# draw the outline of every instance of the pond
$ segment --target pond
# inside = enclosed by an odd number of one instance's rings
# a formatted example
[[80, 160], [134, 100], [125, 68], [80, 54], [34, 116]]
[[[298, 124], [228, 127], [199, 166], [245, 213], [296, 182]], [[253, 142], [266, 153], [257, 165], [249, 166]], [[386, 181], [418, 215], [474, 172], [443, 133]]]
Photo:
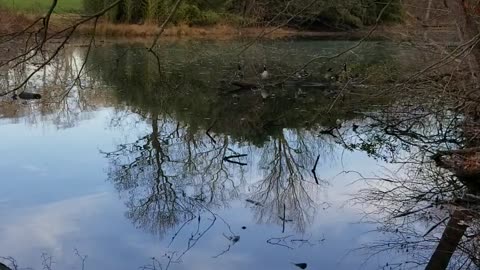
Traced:
[[[379, 208], [381, 198], [371, 199], [365, 191], [376, 184], [365, 180], [390, 174], [405, 175], [404, 166], [393, 164], [386, 154], [396, 142], [361, 143], [355, 133], [362, 125], [374, 121], [365, 113], [377, 112], [397, 101], [387, 95], [375, 95], [387, 87], [382, 84], [395, 79], [423, 57], [398, 44], [372, 41], [338, 57], [327, 58], [356, 45], [356, 41], [301, 40], [251, 41], [179, 41], [162, 43], [154, 56], [141, 44], [108, 42], [99, 44], [89, 52], [85, 46], [69, 46], [50, 64], [34, 76], [26, 86], [44, 95], [41, 100], [12, 100], [7, 96], [0, 102], [0, 150], [1, 156], [0, 223], [0, 257], [14, 258], [20, 268], [51, 269], [297, 269], [401, 269], [420, 268], [433, 252], [442, 232], [441, 226], [431, 233], [436, 242], [428, 239], [415, 250], [409, 249], [414, 241], [400, 240], [398, 227], [389, 230], [381, 222], [388, 211]], [[33, 65], [2, 72], [0, 85], [5, 88], [20, 81], [35, 67]], [[260, 90], [231, 87], [241, 71], [241, 79], [256, 85], [265, 84]], [[435, 222], [418, 218], [410, 228], [426, 233]], [[258, 77], [265, 66], [274, 81], [283, 80], [282, 86], [268, 85]], [[314, 57], [320, 59], [307, 67], [305, 78], [288, 78]], [[356, 88], [349, 94], [343, 94], [344, 88]], [[386, 135], [380, 128], [375, 138]]]

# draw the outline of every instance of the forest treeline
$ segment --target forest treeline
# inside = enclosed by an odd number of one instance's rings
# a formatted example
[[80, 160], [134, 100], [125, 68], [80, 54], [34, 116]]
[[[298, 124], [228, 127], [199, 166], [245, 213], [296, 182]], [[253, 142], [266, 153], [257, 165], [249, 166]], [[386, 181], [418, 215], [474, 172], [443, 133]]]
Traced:
[[[288, 26], [303, 28], [326, 28], [337, 29], [354, 28], [374, 24], [378, 16], [382, 11], [381, 22], [388, 22], [399, 21], [402, 17], [402, 8], [400, 0], [387, 1], [365, 0], [295, 0], [288, 1], [281, 0], [183, 0], [171, 22], [175, 24], [183, 23], [191, 25], [210, 25], [225, 22], [251, 26], [261, 25], [267, 22], [278, 24], [288, 22]], [[108, 14], [109, 21], [116, 23], [129, 23], [133, 24], [156, 23], [165, 19], [177, 0], [124, 0], [117, 7]], [[85, 12], [91, 13], [103, 9], [115, 0], [83, 0]]]

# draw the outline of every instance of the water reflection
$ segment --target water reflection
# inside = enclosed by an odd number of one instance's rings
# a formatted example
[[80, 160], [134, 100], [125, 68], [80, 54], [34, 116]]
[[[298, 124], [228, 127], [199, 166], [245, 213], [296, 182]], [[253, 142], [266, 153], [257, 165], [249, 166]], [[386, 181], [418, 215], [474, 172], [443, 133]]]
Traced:
[[[239, 62], [248, 68], [246, 77], [256, 83], [259, 79], [257, 72], [263, 64], [261, 59], [268, 59], [270, 66], [270, 72], [278, 77], [290, 73], [314, 53], [320, 53], [309, 43], [299, 44], [305, 52], [300, 54], [290, 42], [279, 42], [267, 50], [260, 48], [239, 56], [230, 52], [232, 44], [209, 44], [201, 46], [194, 44], [181, 45], [176, 44], [162, 48], [159, 62], [142, 48], [137, 49], [121, 46], [105, 48], [92, 52], [91, 65], [100, 69], [91, 75], [113, 87], [115, 96], [131, 108], [141, 113], [160, 112], [174, 117], [181, 122], [188, 123], [191, 131], [208, 129], [215, 133], [227, 134], [236, 140], [249, 142], [261, 147], [267, 141], [269, 136], [281, 134], [283, 128], [318, 128], [318, 126], [335, 126], [337, 119], [349, 119], [355, 117], [351, 106], [367, 106], [347, 96], [340, 97], [348, 104], [344, 106], [336, 106], [334, 111], [330, 112], [335, 89], [343, 85], [329, 85], [330, 89], [325, 89], [324, 74], [328, 67], [321, 65], [313, 65], [309, 71], [311, 75], [307, 81], [288, 80], [283, 86], [264, 89], [271, 94], [266, 100], [262, 98], [261, 91], [231, 91], [232, 85], [224, 85], [235, 72]], [[388, 51], [379, 50], [379, 54], [369, 55], [370, 51], [366, 47], [351, 66], [351, 74], [364, 72], [368, 69], [382, 68], [389, 56]], [[352, 60], [348, 58], [327, 64], [341, 70], [342, 62]], [[288, 54], [295, 52], [296, 57], [285, 61]], [[191, 51], [199, 50], [199, 54], [190, 58]], [[323, 50], [340, 50], [340, 47], [327, 48]], [[178, 46], [185, 48], [179, 52]], [[362, 89], [355, 89], [361, 93]], [[381, 102], [377, 100], [370, 103]]]
[[401, 170], [394, 171], [384, 177], [371, 179], [372, 184], [357, 195], [355, 201], [363, 203], [370, 210], [368, 214], [378, 226], [379, 231], [386, 233], [390, 237], [364, 247], [375, 254], [395, 251], [410, 254], [408, 260], [394, 260], [385, 266], [397, 268], [414, 267], [424, 267], [428, 269], [477, 269], [479, 265], [477, 246], [478, 242], [478, 233], [476, 223], [478, 216], [478, 201], [479, 187], [476, 153], [468, 149], [475, 149], [478, 143], [472, 132], [480, 127], [477, 117], [464, 110], [459, 110], [454, 100], [432, 103], [417, 96], [413, 99], [409, 97], [382, 111], [369, 115], [369, 122], [357, 127], [350, 135], [350, 147], [361, 149], [380, 158], [402, 164]]
[[[190, 129], [170, 119], [157, 117], [147, 120], [151, 125], [151, 133], [142, 136], [132, 142], [119, 144], [115, 151], [104, 154], [109, 158], [111, 166], [109, 177], [119, 191], [128, 194], [129, 217], [137, 224], [161, 234], [174, 225], [194, 218], [194, 213], [205, 207], [211, 210], [221, 207], [227, 207], [230, 201], [239, 198], [241, 193], [251, 204], [258, 222], [276, 223], [285, 226], [286, 222], [301, 232], [311, 223], [318, 201], [311, 198], [318, 185], [325, 186], [326, 182], [315, 183], [311, 173], [317, 152], [325, 158], [333, 154], [329, 143], [318, 139], [314, 134], [285, 132], [281, 137], [273, 138], [261, 149], [249, 147], [241, 147], [226, 135], [218, 135], [214, 144], [205, 133], [190, 134]], [[257, 181], [246, 181], [245, 176], [246, 169], [237, 163], [227, 162], [226, 157], [238, 156], [240, 151], [254, 157], [249, 159], [246, 154], [240, 155], [244, 162], [251, 162], [247, 166], [249, 170], [261, 172]]]
[[[317, 184], [312, 177], [311, 171], [314, 165], [316, 152], [325, 159], [330, 155], [333, 155], [329, 141], [320, 140], [312, 133], [297, 130], [293, 132], [287, 132], [275, 138], [265, 145], [261, 154], [259, 163], [263, 176], [260, 181], [253, 184], [251, 188], [255, 192], [250, 196], [253, 200], [261, 203], [261, 207], [256, 207], [255, 216], [258, 222], [262, 222], [275, 223], [283, 227], [283, 232], [286, 223], [291, 222], [298, 231], [303, 232], [308, 225], [312, 222], [315, 211], [320, 201], [317, 195], [312, 191], [324, 186], [328, 183], [322, 180]], [[328, 203], [323, 203], [325, 208]]]
[[[228, 76], [229, 67], [235, 60], [220, 69], [206, 67], [220, 63], [212, 60], [200, 59], [189, 65], [179, 64], [174, 56], [165, 55], [159, 65], [147, 52], [119, 47], [104, 51], [93, 52], [92, 65], [101, 66], [95, 78], [115, 87], [112, 92], [125, 107], [119, 107], [119, 120], [126, 114], [135, 114], [144, 122], [148, 123], [148, 131], [131, 140], [118, 144], [116, 150], [104, 153], [110, 162], [109, 179], [126, 200], [127, 216], [137, 226], [162, 237], [169, 233], [175, 232], [170, 244], [180, 238], [186, 240], [186, 248], [171, 252], [166, 263], [177, 262], [219, 221], [227, 227], [226, 233], [221, 233], [227, 241], [226, 248], [213, 257], [221, 256], [230, 250], [241, 238], [218, 213], [221, 209], [228, 208], [240, 198], [258, 224], [276, 224], [278, 229], [272, 228], [272, 232], [284, 233], [291, 231], [299, 233], [297, 237], [284, 236], [271, 238], [267, 243], [291, 248], [296, 243], [311, 244], [310, 240], [301, 236], [310, 228], [318, 212], [329, 208], [330, 204], [321, 196], [321, 192], [328, 186], [328, 182], [312, 174], [317, 162], [331, 159], [335, 154], [335, 132], [343, 122], [359, 117], [351, 108], [366, 109], [371, 105], [385, 103], [385, 98], [371, 99], [370, 104], [360, 103], [358, 99], [346, 95], [340, 98], [331, 93], [339, 86], [333, 85], [327, 90], [322, 84], [316, 85], [310, 82], [294, 82], [269, 90], [273, 95], [266, 99], [254, 91], [225, 91], [222, 79]], [[357, 93], [371, 90], [357, 89]], [[112, 122], [115, 127], [121, 120]], [[332, 102], [338, 102], [338, 106], [332, 106]], [[277, 66], [285, 65], [280, 60]]]
[[[106, 51], [93, 52], [92, 64], [102, 66], [96, 76], [114, 86], [114, 93], [126, 104], [129, 111], [137, 114], [151, 126], [151, 133], [143, 135], [133, 141], [119, 145], [115, 152], [106, 153], [112, 164], [109, 176], [119, 191], [129, 194], [129, 217], [138, 225], [163, 235], [169, 229], [186, 221], [191, 221], [202, 207], [210, 209], [228, 206], [229, 202], [242, 196], [253, 203], [252, 212], [259, 223], [272, 223], [292, 227], [299, 232], [304, 232], [313, 219], [317, 208], [327, 208], [329, 204], [318, 199], [318, 188], [328, 185], [325, 181], [312, 178], [312, 169], [317, 159], [326, 160], [332, 155], [334, 142], [329, 134], [318, 136], [325, 127], [330, 128], [357, 115], [350, 110], [351, 104], [358, 104], [357, 100], [345, 98], [340, 106], [330, 107], [333, 97], [324, 89], [311, 85], [302, 96], [298, 96], [298, 85], [294, 84], [275, 89], [275, 96], [265, 100], [252, 91], [247, 91], [224, 93], [221, 80], [229, 68], [205, 68], [210, 65], [229, 61], [222, 58], [197, 59], [190, 64], [178, 64], [178, 55], [165, 54], [160, 64], [146, 52], [117, 46]], [[235, 165], [248, 165], [250, 169], [262, 173], [253, 181], [246, 181], [244, 174], [246, 169]]]
[[[75, 126], [80, 121], [88, 119], [92, 117], [89, 113], [110, 105], [112, 101], [102, 87], [96, 83], [93, 77], [78, 77], [78, 73], [84, 60], [84, 52], [76, 48], [67, 48], [60, 53], [53, 61], [39, 72], [35, 74], [25, 86], [19, 91], [24, 91], [35, 92], [41, 94], [43, 98], [35, 102], [30, 102], [11, 99], [11, 95], [4, 97], [0, 100], [0, 117], [8, 119], [15, 123], [22, 120], [30, 124], [47, 123], [52, 123], [58, 128], [70, 128]], [[32, 63], [22, 64], [8, 70], [1, 71], [0, 88], [5, 89], [10, 89], [24, 81], [27, 77], [36, 67], [35, 61], [41, 61], [41, 59], [34, 58]]]
[[229, 201], [238, 197], [238, 186], [230, 177], [234, 172], [226, 167], [223, 161], [224, 154], [228, 149], [228, 140], [224, 141], [222, 145], [217, 147], [211, 147], [208, 138], [196, 137], [183, 128], [172, 120], [155, 117], [148, 120], [151, 124], [151, 133], [141, 137], [132, 142], [118, 145], [117, 150], [106, 154], [110, 161], [111, 166], [109, 177], [119, 192], [128, 194], [129, 200], [127, 204], [129, 211], [127, 216], [133, 220], [136, 224], [161, 235], [180, 223], [192, 220], [197, 212], [206, 207], [211, 208], [225, 206]]
[[[396, 59], [392, 49], [370, 44], [366, 49], [328, 64], [338, 69], [346, 61], [352, 73], [352, 86], [345, 82], [324, 84], [323, 74], [330, 68], [324, 64], [311, 67], [309, 80], [288, 80], [285, 84], [267, 87], [267, 99], [258, 91], [231, 91], [229, 81], [238, 63], [244, 65], [245, 77], [254, 78], [263, 64], [268, 63], [272, 74], [283, 78], [319, 50], [311, 43], [299, 41], [292, 50], [290, 42], [263, 44], [241, 56], [227, 52], [231, 47], [214, 43], [201, 44], [199, 54], [193, 50], [198, 44], [166, 44], [159, 53], [159, 61], [143, 49], [132, 46], [115, 45], [98, 48], [92, 51], [86, 74], [79, 83], [74, 75], [82, 61], [82, 50], [65, 51], [65, 57], [59, 58], [45, 69], [43, 75], [33, 79], [45, 99], [23, 104], [5, 99], [0, 107], [2, 117], [14, 122], [25, 118], [30, 123], [52, 122], [58, 128], [72, 128], [92, 115], [98, 108], [113, 107], [109, 120], [111, 129], [131, 133], [115, 143], [113, 149], [101, 149], [101, 153], [108, 161], [108, 178], [126, 205], [126, 216], [136, 227], [167, 240], [165, 260], [152, 262], [167, 265], [180, 262], [213, 229], [220, 238], [221, 247], [208, 255], [212, 257], [222, 256], [243, 242], [239, 227], [233, 228], [224, 212], [245, 210], [249, 213], [241, 216], [247, 226], [254, 226], [246, 220], [251, 219], [258, 225], [269, 225], [268, 230], [263, 232], [270, 246], [291, 248], [296, 242], [309, 246], [324, 242], [326, 238], [308, 239], [317, 218], [333, 204], [323, 195], [330, 187], [322, 165], [342, 155], [339, 146], [349, 151], [363, 151], [372, 156], [390, 162], [409, 162], [402, 169], [366, 185], [356, 196], [356, 200], [376, 223], [379, 231], [389, 234], [377, 243], [369, 243], [364, 246], [370, 252], [401, 250], [402, 255], [381, 266], [399, 268], [414, 267], [431, 264], [432, 269], [443, 269], [451, 260], [466, 268], [477, 264], [475, 221], [476, 189], [470, 180], [450, 174], [429, 159], [429, 155], [440, 149], [459, 147], [464, 143], [464, 133], [452, 128], [444, 129], [445, 125], [459, 126], [463, 115], [430, 105], [429, 100], [409, 100], [408, 94], [394, 101], [387, 95], [379, 95], [374, 82], [388, 83], [395, 72], [382, 77], [383, 71], [393, 69], [384, 63]], [[25, 70], [8, 71], [3, 84], [13, 83]], [[342, 49], [326, 43], [326, 50]], [[175, 245], [182, 240], [184, 246]], [[454, 252], [459, 255], [450, 260]], [[372, 48], [378, 49], [370, 56]]]

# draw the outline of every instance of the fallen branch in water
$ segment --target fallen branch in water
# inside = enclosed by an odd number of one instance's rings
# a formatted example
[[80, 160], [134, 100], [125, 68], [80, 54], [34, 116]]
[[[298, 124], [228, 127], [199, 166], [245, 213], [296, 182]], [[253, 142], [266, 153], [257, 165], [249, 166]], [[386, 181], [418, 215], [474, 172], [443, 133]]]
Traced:
[[270, 83], [266, 84], [262, 84], [253, 82], [241, 81], [234, 81], [230, 82], [231, 85], [239, 87], [241, 89], [246, 90], [250, 90], [263, 88], [268, 87], [274, 87], [279, 86], [283, 84], [283, 82]]
[[244, 166], [248, 165], [247, 163], [239, 162], [240, 161], [235, 161], [227, 159], [224, 158], [224, 161], [235, 164], [242, 166]]
[[256, 206], [263, 206], [262, 203], [249, 199], [246, 199], [245, 201], [252, 204]]
[[[271, 238], [266, 241], [268, 244], [275, 245], [283, 247], [290, 249], [294, 249], [292, 247], [287, 245], [285, 240], [290, 237], [292, 237], [292, 235], [288, 235], [290, 236], [275, 238]], [[283, 244], [284, 243], [286, 244]]]
[[316, 173], [316, 169], [319, 161], [320, 155], [317, 155], [317, 156], [314, 166], [311, 171], [312, 171], [316, 184], [319, 185], [319, 183]]
[[248, 155], [246, 154], [239, 154], [235, 155], [225, 156], [223, 159], [224, 161], [235, 164], [242, 166], [245, 166], [249, 164], [243, 162], [232, 160], [234, 158], [238, 158], [245, 157]]
[[231, 247], [237, 243], [240, 239], [240, 236], [236, 235], [233, 235], [229, 237], [224, 234], [223, 236], [230, 241], [230, 243], [225, 250], [224, 250], [220, 253], [214, 256], [213, 257], [213, 258], [217, 258], [230, 251]]
[[259, 85], [254, 83], [245, 82], [239, 81], [234, 81], [230, 84], [234, 86], [240, 87], [240, 89], [245, 89], [249, 90], [259, 88]]
[[246, 154], [235, 154], [237, 155], [232, 155], [224, 157], [224, 159], [229, 159], [236, 158], [245, 157], [248, 155]]
[[[304, 244], [308, 244], [310, 247], [314, 246], [316, 245], [309, 240], [307, 239], [288, 239], [293, 237], [293, 235], [286, 235], [288, 236], [280, 237], [273, 237], [267, 240], [266, 242], [271, 245], [279, 246], [284, 247], [289, 249], [293, 249], [298, 248], [304, 245]], [[318, 242], [322, 242], [326, 240], [323, 236], [322, 239], [318, 240]]]
[[213, 127], [215, 124], [217, 120], [215, 120], [206, 131], [206, 134], [210, 139], [213, 143], [214, 144], [216, 144], [217, 143], [215, 139], [210, 135], [210, 132]]

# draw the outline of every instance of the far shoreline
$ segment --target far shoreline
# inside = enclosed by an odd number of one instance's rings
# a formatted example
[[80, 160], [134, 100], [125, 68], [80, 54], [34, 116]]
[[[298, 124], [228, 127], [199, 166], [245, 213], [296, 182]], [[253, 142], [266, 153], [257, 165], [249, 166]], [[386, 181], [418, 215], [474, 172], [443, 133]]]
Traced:
[[[286, 27], [258, 27], [240, 26], [229, 24], [220, 24], [205, 26], [191, 26], [184, 24], [166, 26], [161, 36], [170, 39], [205, 39], [228, 40], [246, 38], [268, 39], [291, 38], [306, 38], [328, 40], [358, 40], [366, 37], [371, 28], [367, 26], [362, 28], [358, 28], [349, 30], [341, 30], [337, 31], [328, 29], [320, 30], [302, 30]], [[138, 41], [150, 39], [160, 30], [159, 26], [154, 24], [117, 24], [108, 22], [101, 20], [96, 27], [96, 36], [101, 39], [130, 39]], [[0, 36], [7, 36], [23, 30], [36, 20], [38, 15], [20, 13], [4, 10], [0, 10]], [[60, 30], [69, 25], [78, 17], [76, 16], [53, 16], [50, 25], [52, 33]], [[395, 36], [392, 31], [389, 30], [390, 26], [381, 26], [368, 37], [372, 40], [381, 40], [390, 39]], [[90, 37], [93, 32], [93, 23], [90, 22], [79, 26], [74, 34], [76, 38]]]
[[[169, 38], [204, 39], [214, 39], [225, 40], [243, 38], [274, 39], [285, 38], [308, 38], [322, 40], [358, 40], [364, 38], [368, 35], [371, 28], [367, 27], [348, 30], [342, 30], [338, 31], [330, 30], [302, 30], [286, 27], [249, 27], [235, 26], [227, 24], [220, 24], [209, 26], [191, 26], [179, 24], [166, 27], [162, 34], [162, 37]], [[117, 24], [101, 22], [96, 26], [96, 33], [97, 37], [114, 39], [119, 38], [135, 39], [139, 40], [144, 39], [148, 39], [155, 36], [159, 29], [157, 25], [147, 24], [140, 25], [132, 24]], [[394, 38], [393, 31], [389, 31], [389, 26], [382, 26], [372, 33], [370, 33], [369, 40], [382, 40]], [[93, 27], [91, 23], [90, 25], [84, 25], [78, 29], [77, 36], [91, 36]]]

